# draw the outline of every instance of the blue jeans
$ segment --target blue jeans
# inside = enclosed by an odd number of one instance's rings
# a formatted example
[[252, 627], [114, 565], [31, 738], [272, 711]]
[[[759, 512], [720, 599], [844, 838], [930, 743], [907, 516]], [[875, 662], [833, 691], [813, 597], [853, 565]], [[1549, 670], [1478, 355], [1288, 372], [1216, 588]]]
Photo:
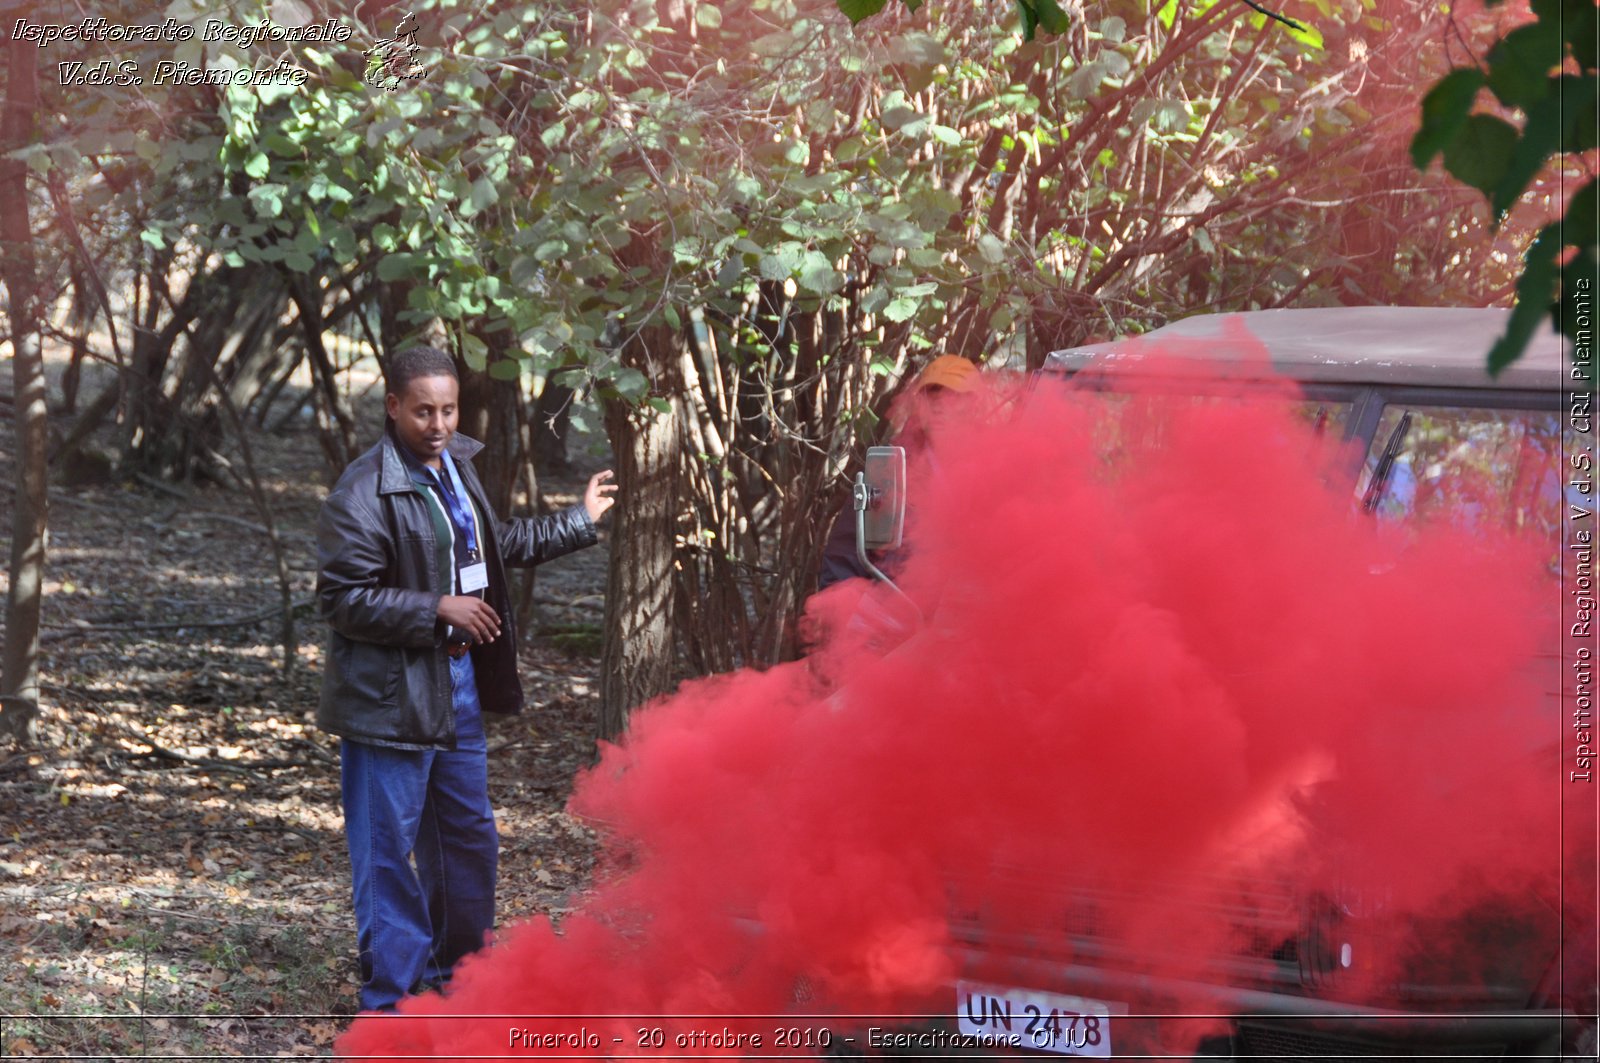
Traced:
[[367, 1010], [386, 1008], [427, 983], [447, 980], [457, 959], [481, 947], [493, 923], [499, 840], [488, 795], [486, 744], [470, 654], [450, 661], [458, 745], [454, 751], [397, 749], [344, 740], [341, 744], [341, 780], [347, 839], [350, 853], [362, 983], [360, 1005]]

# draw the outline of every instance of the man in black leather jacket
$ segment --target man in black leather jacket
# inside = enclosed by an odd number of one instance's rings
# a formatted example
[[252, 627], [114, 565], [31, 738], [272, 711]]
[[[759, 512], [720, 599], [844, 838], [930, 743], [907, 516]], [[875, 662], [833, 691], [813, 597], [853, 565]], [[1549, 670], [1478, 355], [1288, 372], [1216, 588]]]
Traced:
[[493, 924], [498, 842], [488, 792], [482, 712], [517, 713], [524, 705], [504, 566], [537, 564], [596, 542], [595, 521], [613, 504], [610, 470], [591, 477], [582, 503], [552, 516], [501, 522], [491, 510], [470, 459], [483, 445], [457, 434], [459, 385], [451, 357], [432, 348], [411, 348], [392, 357], [387, 368], [386, 426], [383, 438], [346, 469], [319, 511], [317, 596], [322, 614], [332, 629], [317, 722], [341, 739], [342, 796], [351, 858], [365, 1009], [389, 1009], [406, 993], [447, 981], [456, 960], [480, 947]]

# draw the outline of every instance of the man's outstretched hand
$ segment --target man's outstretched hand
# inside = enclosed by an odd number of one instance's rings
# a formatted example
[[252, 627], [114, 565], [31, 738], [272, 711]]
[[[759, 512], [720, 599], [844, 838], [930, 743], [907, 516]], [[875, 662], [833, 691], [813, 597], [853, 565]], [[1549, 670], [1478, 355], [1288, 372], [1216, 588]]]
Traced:
[[440, 598], [436, 615], [446, 623], [470, 635], [474, 643], [491, 643], [500, 633], [501, 628], [500, 619], [494, 609], [480, 598], [460, 595], [447, 595]]
[[590, 478], [584, 496], [583, 504], [589, 518], [595, 523], [615, 502], [616, 483], [607, 483], [613, 476], [613, 471], [608, 469], [598, 473]]

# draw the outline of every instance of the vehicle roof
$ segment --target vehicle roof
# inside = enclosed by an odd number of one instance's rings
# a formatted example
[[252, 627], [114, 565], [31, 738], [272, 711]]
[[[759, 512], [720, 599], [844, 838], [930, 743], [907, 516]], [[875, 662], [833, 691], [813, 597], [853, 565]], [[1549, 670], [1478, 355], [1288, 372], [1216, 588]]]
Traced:
[[[1069, 373], [1092, 366], [1132, 365], [1152, 356], [1161, 357], [1163, 372], [1181, 371], [1184, 364], [1220, 366], [1228, 377], [1262, 377], [1269, 366], [1272, 374], [1306, 382], [1546, 390], [1561, 390], [1566, 384], [1566, 343], [1549, 324], [1542, 325], [1521, 357], [1494, 379], [1486, 371], [1487, 352], [1504, 330], [1510, 311], [1496, 308], [1443, 308], [1368, 306], [1262, 310], [1198, 315], [1179, 320], [1142, 335], [1054, 352], [1046, 360], [1044, 370]], [[1270, 361], [1259, 360], [1263, 349]]]

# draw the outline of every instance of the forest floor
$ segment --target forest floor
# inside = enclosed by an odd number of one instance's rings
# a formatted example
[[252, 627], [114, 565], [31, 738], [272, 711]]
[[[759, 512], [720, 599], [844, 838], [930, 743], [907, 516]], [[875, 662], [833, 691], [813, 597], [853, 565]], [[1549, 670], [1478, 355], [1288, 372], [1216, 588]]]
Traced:
[[[0, 1057], [326, 1055], [357, 1009], [355, 942], [340, 805], [337, 742], [313, 727], [326, 631], [309, 604], [315, 575], [314, 519], [325, 488], [321, 452], [309, 425], [251, 440], [275, 523], [290, 561], [299, 649], [287, 674], [279, 637], [279, 584], [260, 515], [245, 491], [199, 486], [176, 492], [140, 482], [53, 489], [44, 602], [40, 743], [34, 749], [0, 748]], [[502, 837], [499, 921], [562, 913], [586, 882], [593, 858], [593, 835], [563, 811], [575, 774], [591, 762], [597, 703], [597, 659], [607, 548], [602, 544], [538, 568], [536, 622], [522, 639], [521, 672], [530, 707], [522, 717], [489, 718], [491, 796]], [[540, 482], [547, 505], [571, 504], [601, 459], [574, 446], [572, 473]], [[14, 455], [10, 414], [0, 419], [0, 467], [10, 468]]]

